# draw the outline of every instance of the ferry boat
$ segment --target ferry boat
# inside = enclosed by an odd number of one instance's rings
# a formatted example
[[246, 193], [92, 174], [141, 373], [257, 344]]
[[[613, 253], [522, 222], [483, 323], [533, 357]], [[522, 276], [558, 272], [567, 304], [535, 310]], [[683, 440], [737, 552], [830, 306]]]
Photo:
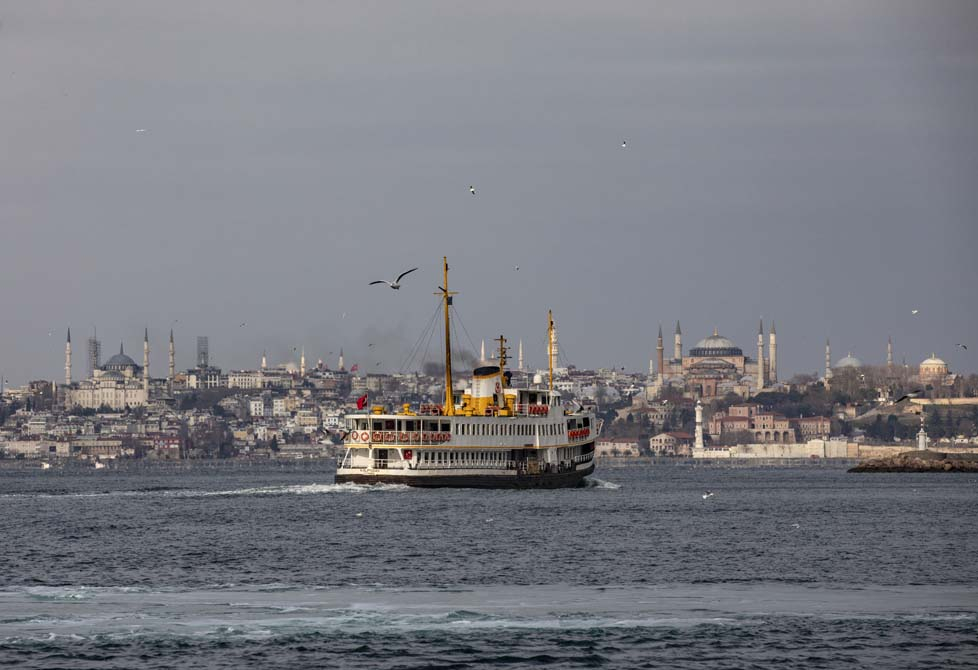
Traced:
[[506, 369], [507, 351], [505, 338], [499, 337], [498, 364], [479, 367], [472, 372], [471, 387], [460, 393], [453, 391], [451, 348], [450, 307], [455, 293], [448, 290], [448, 263], [443, 259], [444, 286], [439, 288], [444, 310], [445, 344], [445, 398], [442, 404], [403, 405], [399, 411], [389, 412], [382, 404], [345, 416], [345, 453], [337, 467], [336, 483], [393, 483], [421, 487], [509, 488], [565, 488], [585, 485], [584, 477], [594, 471], [594, 444], [600, 430], [594, 412], [579, 405], [562, 405], [560, 393], [553, 388], [553, 354], [554, 328], [552, 314], [548, 315], [549, 380], [546, 387], [511, 388], [512, 373]]

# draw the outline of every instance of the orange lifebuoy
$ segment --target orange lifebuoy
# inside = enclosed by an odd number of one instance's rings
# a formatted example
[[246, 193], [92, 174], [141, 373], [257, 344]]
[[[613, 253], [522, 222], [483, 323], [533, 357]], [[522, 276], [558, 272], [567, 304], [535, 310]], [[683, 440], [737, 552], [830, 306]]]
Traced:
[[449, 433], [444, 433], [444, 441], [450, 441], [451, 437], [451, 434]]
[[372, 441], [377, 442], [383, 441], [382, 440], [382, 436], [381, 432], [377, 431], [374, 431], [372, 435]]
[[395, 433], [389, 431], [384, 433], [384, 441], [388, 442], [392, 442], [395, 441]]
[[407, 442], [409, 439], [408, 433], [404, 432], [400, 433], [400, 441], [403, 442]]
[[421, 438], [421, 436], [419, 432], [415, 432], [411, 433], [411, 441], [414, 442], [419, 442]]

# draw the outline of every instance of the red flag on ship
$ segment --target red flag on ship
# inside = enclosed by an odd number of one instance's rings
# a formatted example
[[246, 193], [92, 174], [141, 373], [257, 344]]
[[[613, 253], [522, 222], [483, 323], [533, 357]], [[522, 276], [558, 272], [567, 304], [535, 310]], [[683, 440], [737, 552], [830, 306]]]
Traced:
[[358, 410], [362, 410], [365, 406], [367, 402], [368, 397], [367, 393], [363, 395], [356, 400]]
[[352, 373], [358, 371], [359, 367], [358, 364], [354, 364], [350, 369], [351, 374]]

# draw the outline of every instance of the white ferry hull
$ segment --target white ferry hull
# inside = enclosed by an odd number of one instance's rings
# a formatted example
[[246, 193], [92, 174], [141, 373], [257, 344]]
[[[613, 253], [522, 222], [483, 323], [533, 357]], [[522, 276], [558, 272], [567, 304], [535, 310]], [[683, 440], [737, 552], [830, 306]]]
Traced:
[[442, 488], [549, 489], [581, 487], [585, 485], [584, 478], [593, 472], [594, 466], [593, 462], [584, 467], [573, 471], [532, 474], [507, 471], [496, 473], [464, 472], [454, 473], [450, 471], [437, 472], [427, 471], [420, 475], [414, 471], [385, 470], [346, 472], [338, 471], [335, 478], [336, 483], [377, 484], [399, 484], [415, 487]]

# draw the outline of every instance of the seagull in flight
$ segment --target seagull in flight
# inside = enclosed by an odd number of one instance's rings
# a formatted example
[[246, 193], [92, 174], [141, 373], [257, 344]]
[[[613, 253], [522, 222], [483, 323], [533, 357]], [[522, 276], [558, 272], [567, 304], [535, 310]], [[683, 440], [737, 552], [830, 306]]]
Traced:
[[965, 344], [959, 343], [957, 343], [956, 346], [961, 348], [965, 350], [968, 350], [968, 348]]
[[702, 496], [703, 499], [707, 499], [715, 495], [712, 491], [706, 491]]
[[242, 327], [246, 326], [246, 322], [243, 322], [239, 324], [239, 328]]
[[139, 133], [143, 133], [147, 132], [147, 129], [145, 128], [140, 128], [135, 130], [135, 132]]
[[912, 315], [916, 315], [919, 313], [919, 309], [912, 309], [911, 311]]
[[474, 186], [475, 185], [470, 185], [469, 188], [470, 192], [473, 196], [476, 195], [476, 190]]
[[410, 270], [406, 271], [402, 273], [392, 282], [384, 280], [379, 280], [370, 282], [370, 285], [381, 284], [386, 284], [392, 289], [396, 290], [400, 289], [400, 282], [404, 276], [408, 274], [417, 270], [417, 267]]
[[626, 148], [627, 146], [627, 142], [624, 140], [623, 139], [621, 146], [622, 148]]
[[902, 396], [893, 403], [897, 404], [905, 400], [918, 397], [925, 391], [919, 389], [907, 393]]

